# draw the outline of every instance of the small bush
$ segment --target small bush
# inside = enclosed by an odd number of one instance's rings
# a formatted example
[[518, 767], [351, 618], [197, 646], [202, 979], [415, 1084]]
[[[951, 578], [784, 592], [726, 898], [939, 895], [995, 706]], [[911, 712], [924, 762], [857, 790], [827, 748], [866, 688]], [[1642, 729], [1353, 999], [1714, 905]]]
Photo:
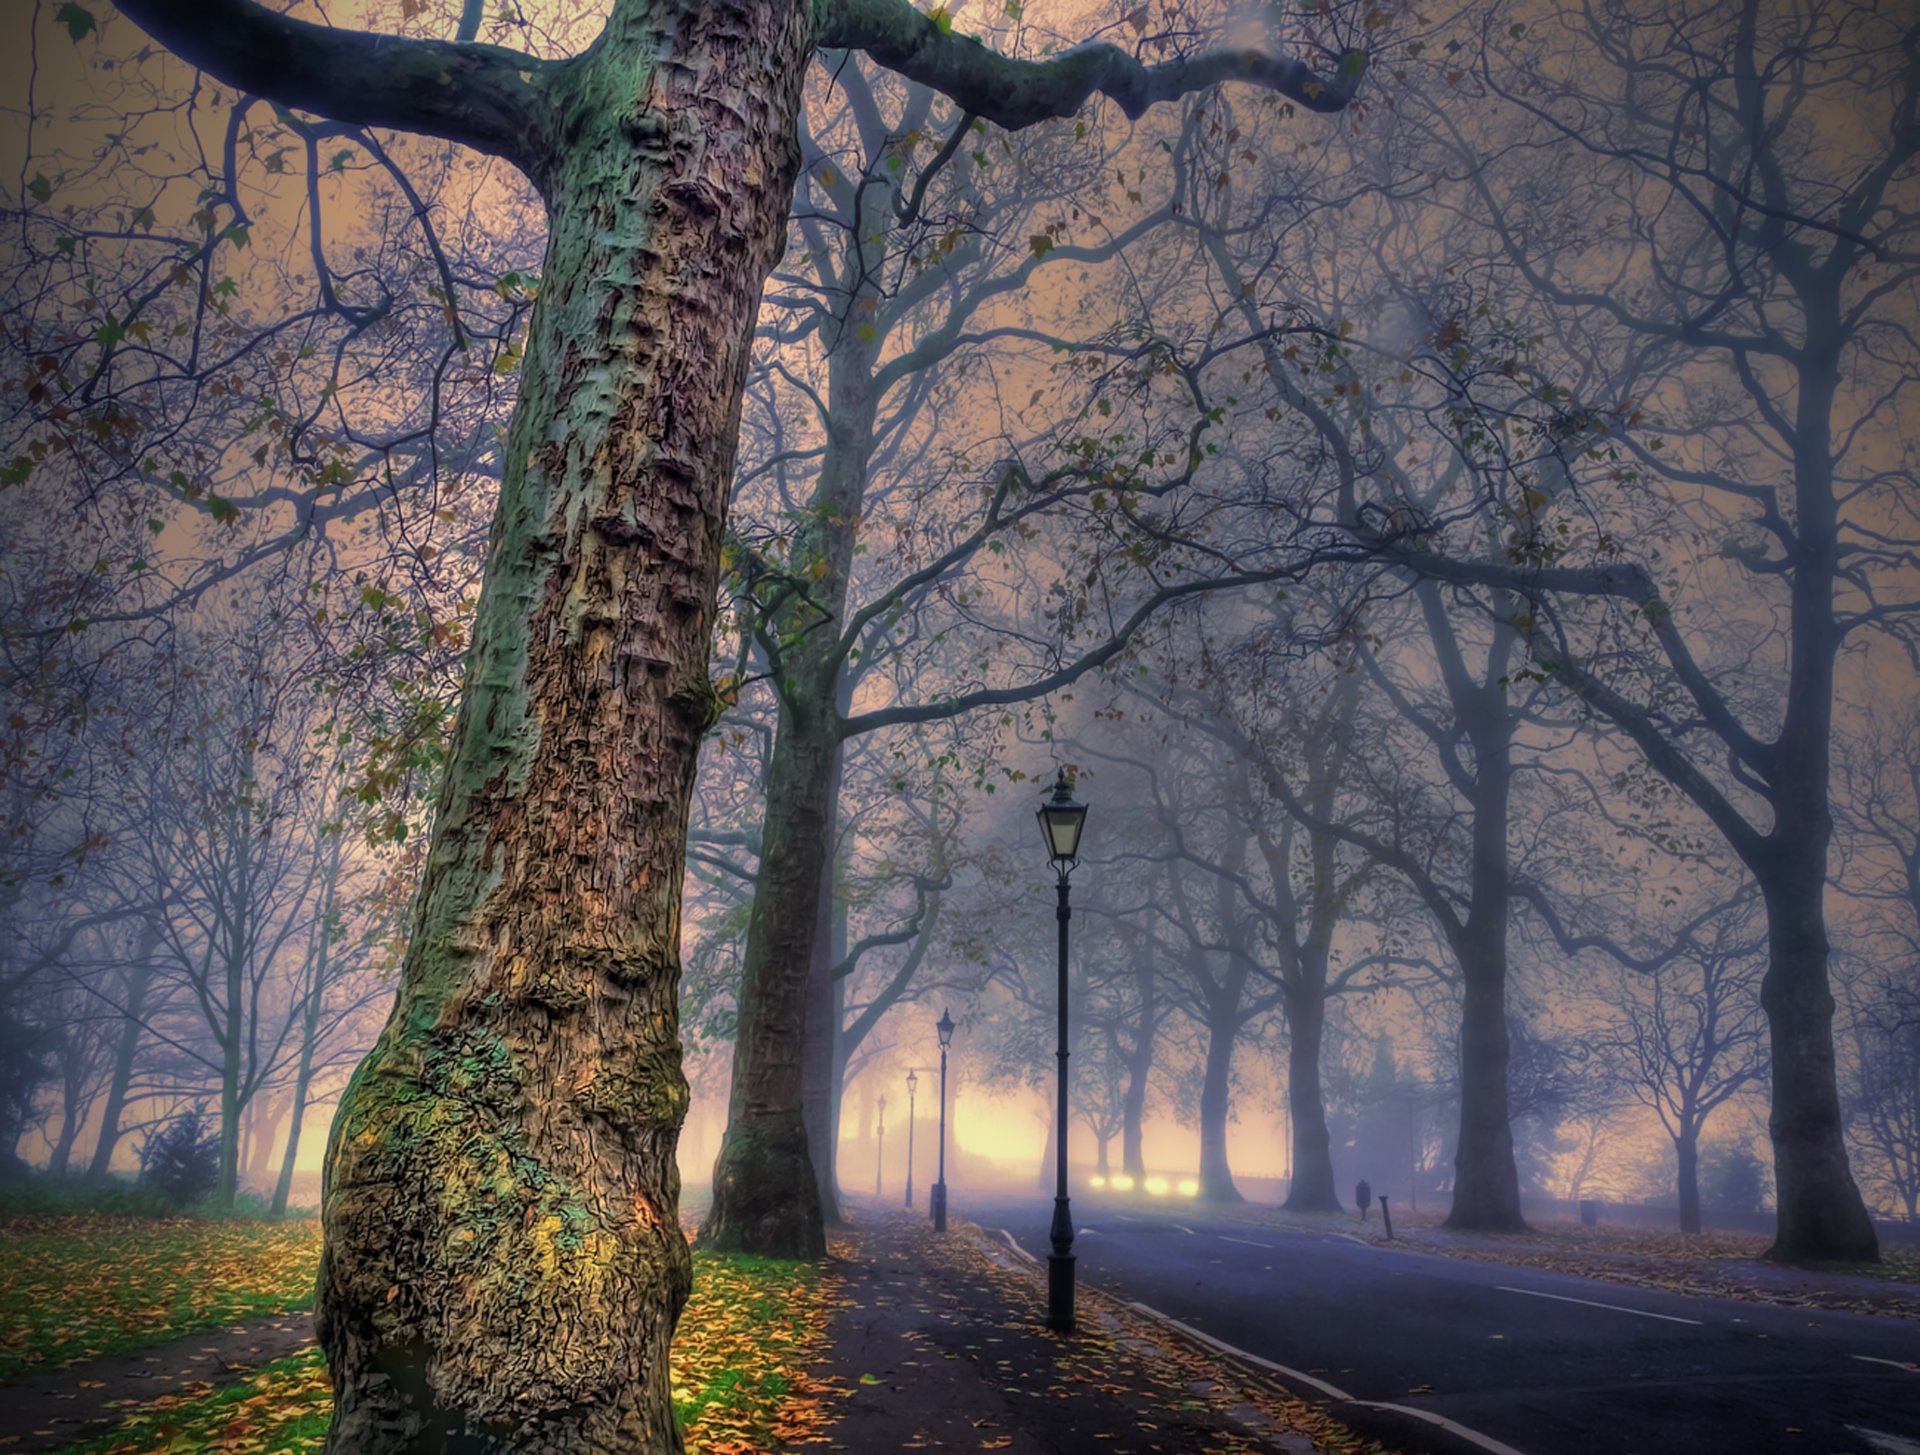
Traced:
[[194, 1107], [148, 1138], [141, 1154], [141, 1185], [159, 1193], [174, 1209], [184, 1208], [212, 1192], [218, 1180], [219, 1140], [217, 1129], [200, 1109]]

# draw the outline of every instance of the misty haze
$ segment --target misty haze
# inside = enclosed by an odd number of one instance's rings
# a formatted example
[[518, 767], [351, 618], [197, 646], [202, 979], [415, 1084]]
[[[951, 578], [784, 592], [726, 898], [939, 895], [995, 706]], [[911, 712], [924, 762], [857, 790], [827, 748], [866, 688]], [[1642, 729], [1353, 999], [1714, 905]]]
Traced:
[[0, 31], [0, 1447], [49, 1455], [767, 1455], [804, 1449], [1144, 1455], [1920, 1455], [1920, 15], [1908, 0], [1288, 0], [594, 0], [22, 0]]

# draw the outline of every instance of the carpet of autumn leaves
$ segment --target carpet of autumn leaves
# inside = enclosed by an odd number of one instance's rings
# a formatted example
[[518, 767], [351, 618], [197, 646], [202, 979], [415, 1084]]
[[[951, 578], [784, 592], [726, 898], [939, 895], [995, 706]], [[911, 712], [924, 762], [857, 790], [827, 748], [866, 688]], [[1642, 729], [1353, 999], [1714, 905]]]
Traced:
[[[805, 1370], [824, 1345], [833, 1281], [819, 1266], [759, 1259], [715, 1257], [696, 1252], [694, 1291], [680, 1323], [672, 1358], [673, 1398], [691, 1455], [747, 1455], [813, 1434], [831, 1419], [824, 1389]], [[332, 1401], [324, 1361], [317, 1348], [269, 1364], [250, 1379], [223, 1389], [200, 1385], [147, 1405], [109, 1436], [71, 1447], [67, 1455], [308, 1455], [321, 1449]], [[306, 1235], [318, 1250], [318, 1227], [308, 1224]]]
[[0, 1244], [8, 1249], [0, 1264], [0, 1379], [37, 1364], [66, 1362], [161, 1342], [186, 1333], [307, 1306], [313, 1297], [319, 1250], [319, 1224], [304, 1220], [281, 1223], [136, 1219], [123, 1217], [75, 1216], [0, 1220]]

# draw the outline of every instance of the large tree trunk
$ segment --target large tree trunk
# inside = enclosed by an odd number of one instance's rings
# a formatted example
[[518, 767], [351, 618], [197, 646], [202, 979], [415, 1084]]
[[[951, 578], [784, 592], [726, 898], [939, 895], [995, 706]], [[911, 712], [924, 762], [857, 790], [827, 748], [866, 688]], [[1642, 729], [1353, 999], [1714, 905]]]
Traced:
[[836, 725], [829, 695], [784, 694], [768, 778], [760, 864], [749, 921], [732, 1070], [729, 1122], [713, 1175], [713, 1203], [699, 1233], [703, 1247], [789, 1258], [814, 1258], [825, 1254], [824, 1215], [804, 1118], [805, 1031], [818, 923]]
[[1321, 1077], [1321, 1061], [1326, 1011], [1324, 995], [1312, 989], [1286, 999], [1289, 1034], [1288, 1061], [1288, 1102], [1292, 1139], [1291, 1155], [1292, 1179], [1284, 1206], [1293, 1211], [1340, 1211], [1331, 1154], [1331, 1138], [1325, 1111]]
[[1779, 1261], [1877, 1261], [1879, 1241], [1850, 1168], [1839, 1101], [1832, 1025], [1834, 1004], [1828, 981], [1829, 946], [1824, 921], [1825, 837], [1817, 834], [1819, 869], [1815, 871], [1809, 846], [1784, 846], [1778, 873], [1761, 876], [1760, 886], [1768, 914], [1770, 958], [1760, 997], [1769, 1021], [1772, 1067], [1769, 1129], [1774, 1153], [1777, 1216], [1776, 1237], [1766, 1256]]
[[1501, 915], [1501, 937], [1497, 943], [1480, 942], [1479, 953], [1462, 959], [1464, 987], [1460, 1036], [1460, 1125], [1455, 1157], [1455, 1187], [1446, 1226], [1470, 1230], [1516, 1232], [1525, 1230], [1509, 1117], [1507, 1079], [1510, 1049], [1505, 1013], [1505, 972], [1504, 919]]
[[[1483, 679], [1468, 686], [1456, 667], [1449, 690], [1473, 754], [1472, 825], [1469, 908], [1465, 919], [1447, 927], [1464, 986], [1460, 1038], [1460, 1123], [1453, 1199], [1446, 1226], [1460, 1229], [1509, 1232], [1525, 1231], [1510, 1123], [1508, 1080], [1510, 1049], [1506, 1015], [1510, 906], [1509, 837], [1514, 719], [1507, 701], [1506, 666], [1516, 639], [1510, 628], [1496, 625]], [[1458, 649], [1436, 589], [1425, 585], [1419, 592], [1435, 644], [1452, 657]]]
[[87, 1174], [90, 1180], [100, 1181], [107, 1177], [121, 1133], [120, 1125], [144, 1028], [143, 1018], [153, 974], [151, 960], [162, 938], [157, 927], [148, 924], [143, 930], [127, 973], [124, 1015], [116, 1048], [114, 1065], [101, 1115], [100, 1126]]
[[1674, 1137], [1677, 1165], [1677, 1193], [1680, 1228], [1683, 1233], [1694, 1234], [1701, 1232], [1701, 1214], [1698, 1169], [1698, 1136], [1696, 1128]]
[[842, 726], [840, 636], [872, 439], [871, 359], [855, 330], [837, 336], [829, 364], [830, 434], [813, 498], [789, 555], [789, 570], [805, 578], [808, 589], [771, 607], [769, 628], [784, 639], [775, 682], [781, 706], [769, 771], [762, 848], [742, 967], [728, 1128], [714, 1171], [714, 1202], [699, 1234], [704, 1246], [781, 1257], [817, 1257], [825, 1253], [822, 1175], [815, 1165], [827, 1152], [809, 1147], [804, 1110], [808, 1035], [820, 1033], [808, 1015], [808, 989], [822, 926], [821, 902], [831, 853]]
[[816, 898], [816, 921], [803, 1036], [802, 1094], [808, 1149], [814, 1165], [824, 1224], [837, 1227], [843, 1221], [838, 1201], [837, 1164], [841, 1078], [844, 1060], [839, 1042], [841, 1022], [842, 987], [831, 974], [845, 948], [845, 913], [835, 894], [837, 819], [844, 746], [836, 744], [828, 796], [827, 847], [820, 864], [820, 881]]
[[668, 1348], [691, 1279], [673, 1150], [688, 1101], [678, 1031], [680, 908], [686, 822], [699, 742], [717, 713], [707, 656], [741, 395], [761, 284], [780, 249], [797, 161], [795, 122], [810, 39], [810, 7], [774, 0], [671, 7], [620, 2], [600, 42], [556, 80], [571, 129], [545, 180], [551, 224], [463, 691], [394, 1012], [348, 1089], [330, 1135], [318, 1323], [336, 1395], [330, 1455], [456, 1450], [477, 1455], [654, 1455], [681, 1449], [670, 1396]]
[[1200, 1105], [1200, 1196], [1207, 1201], [1234, 1203], [1245, 1201], [1233, 1180], [1227, 1156], [1227, 1133], [1231, 1110], [1231, 1066], [1239, 1022], [1230, 1019], [1207, 1027], [1208, 1037]]

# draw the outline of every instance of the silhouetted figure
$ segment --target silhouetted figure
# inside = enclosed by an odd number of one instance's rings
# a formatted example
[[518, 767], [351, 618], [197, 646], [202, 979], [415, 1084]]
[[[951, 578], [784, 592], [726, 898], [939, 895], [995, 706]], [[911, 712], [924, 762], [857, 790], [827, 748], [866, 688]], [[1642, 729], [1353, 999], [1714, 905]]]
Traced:
[[1358, 1182], [1355, 1193], [1355, 1199], [1359, 1209], [1362, 1222], [1366, 1221], [1372, 1195], [1368, 1182], [1363, 1178]]

